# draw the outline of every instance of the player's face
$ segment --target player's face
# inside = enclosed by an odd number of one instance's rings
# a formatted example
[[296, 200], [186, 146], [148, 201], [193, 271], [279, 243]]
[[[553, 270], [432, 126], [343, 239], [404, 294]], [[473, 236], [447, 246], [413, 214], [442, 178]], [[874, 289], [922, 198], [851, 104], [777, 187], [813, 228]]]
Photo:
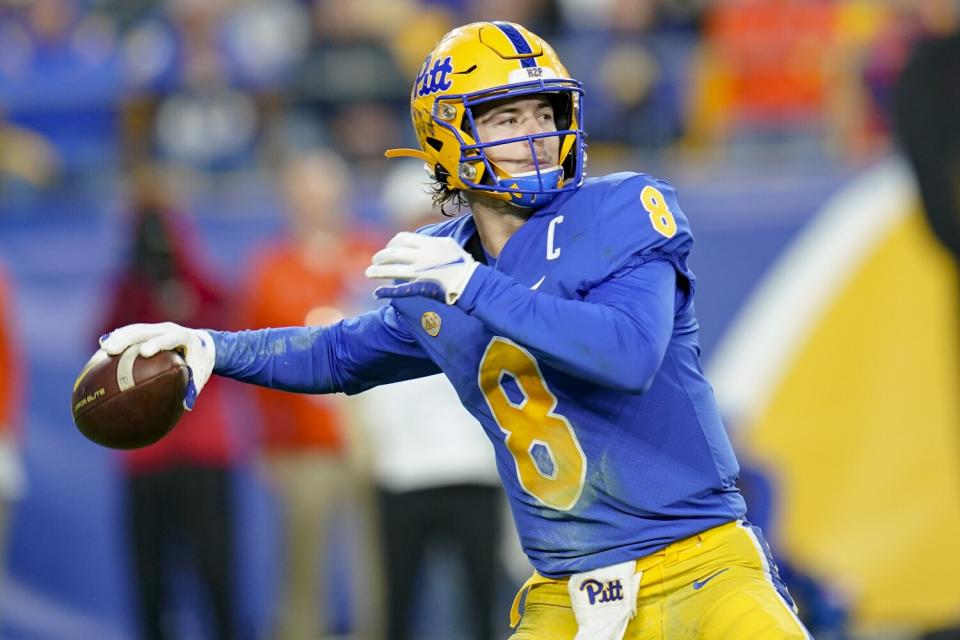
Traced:
[[[485, 143], [527, 135], [557, 131], [553, 108], [549, 100], [541, 95], [508, 99], [488, 104], [474, 110], [474, 121], [476, 125], [478, 140]], [[534, 171], [535, 167], [530, 146], [526, 140], [486, 148], [487, 157], [507, 172], [513, 175]], [[556, 165], [559, 160], [560, 136], [552, 136], [533, 140], [541, 170]]]

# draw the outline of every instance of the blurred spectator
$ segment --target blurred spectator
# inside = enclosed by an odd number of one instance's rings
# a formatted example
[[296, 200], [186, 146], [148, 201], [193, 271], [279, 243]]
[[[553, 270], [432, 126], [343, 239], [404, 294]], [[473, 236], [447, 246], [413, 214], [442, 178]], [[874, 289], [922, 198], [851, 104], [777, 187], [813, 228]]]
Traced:
[[787, 0], [783, 2], [771, 2], [767, 0], [724, 0], [713, 4], [707, 22], [707, 42], [726, 81], [734, 127], [783, 128], [808, 125], [820, 118], [827, 85], [827, 64], [833, 43], [831, 15], [832, 3], [806, 0]]
[[0, 264], [0, 593], [2, 593], [7, 563], [7, 548], [13, 504], [23, 493], [25, 480], [19, 453], [17, 430], [18, 414], [22, 401], [23, 382], [25, 375], [22, 362], [17, 354], [13, 326], [13, 303], [12, 292], [2, 264]]
[[407, 6], [394, 17], [396, 27], [390, 29], [384, 36], [399, 65], [404, 78], [415, 78], [424, 60], [423, 52], [430, 49], [446, 32], [453, 28], [456, 17], [452, 7], [444, 6], [444, 2], [422, 3], [415, 0], [405, 0], [401, 2], [391, 3], [393, 7]]
[[116, 55], [114, 26], [103, 16], [85, 12], [77, 0], [35, 0], [23, 5], [0, 23], [0, 101], [5, 107], [10, 121], [37, 133], [53, 145], [62, 159], [64, 172], [70, 175], [103, 171], [116, 166], [117, 124], [118, 103], [124, 88], [120, 58]]
[[361, 3], [348, 0], [315, 0], [311, 3], [313, 34], [309, 49], [295, 73], [291, 88], [292, 107], [288, 123], [290, 143], [299, 147], [325, 144], [333, 147], [359, 168], [372, 172], [380, 171], [384, 164], [383, 150], [397, 145], [406, 129], [405, 123], [410, 87], [397, 59], [382, 32], [385, 25], [393, 26], [406, 15], [401, 9], [391, 8], [392, 3], [375, 1]]
[[[359, 499], [357, 481], [348, 456], [344, 420], [336, 398], [286, 393], [257, 387], [265, 469], [279, 499], [283, 515], [281, 587], [273, 638], [295, 640], [331, 633], [330, 594], [327, 588], [332, 524], [335, 514]], [[281, 168], [280, 183], [288, 225], [285, 235], [265, 245], [254, 261], [243, 297], [245, 323], [253, 328], [305, 325], [318, 326], [338, 321], [357, 292], [353, 287], [380, 241], [350, 229], [351, 215], [346, 203], [350, 181], [349, 168], [334, 152], [313, 152], [288, 159]], [[367, 608], [364, 615], [374, 616]]]
[[156, 156], [203, 172], [248, 169], [257, 164], [259, 148], [271, 117], [272, 94], [283, 84], [306, 44], [307, 34], [301, 7], [291, 1], [247, 3], [235, 8], [224, 0], [176, 0], [170, 3], [167, 14], [157, 13], [137, 24], [124, 39], [124, 53], [136, 96], [129, 103], [127, 118], [127, 153], [138, 161]]
[[871, 105], [871, 89], [883, 87], [885, 57], [870, 58], [875, 42], [898, 25], [893, 5], [865, 0], [786, 0], [778, 3], [767, 0], [724, 0], [711, 4], [705, 15], [705, 32], [702, 47], [691, 70], [691, 98], [688, 105], [688, 130], [686, 141], [698, 145], [713, 143], [744, 145], [756, 150], [772, 149], [790, 151], [814, 159], [827, 153], [848, 161], [861, 162], [875, 158], [887, 139]]
[[154, 11], [158, 0], [85, 0], [85, 4], [106, 16], [113, 22], [119, 32], [123, 32]]
[[[919, 35], [919, 23], [913, 10], [907, 6], [895, 4], [887, 8], [887, 19], [877, 26], [876, 32], [870, 35], [865, 44], [861, 63], [863, 83], [869, 105], [869, 111], [866, 115], [865, 127], [871, 135], [888, 139], [893, 127], [891, 123], [894, 96], [896, 83], [906, 63], [912, 44]], [[847, 19], [848, 24], [854, 21]]]
[[779, 2], [764, 0], [721, 0], [708, 7], [704, 23], [704, 38], [692, 72], [692, 100], [689, 106], [687, 141], [696, 145], [737, 142], [755, 145], [810, 143], [815, 147], [821, 146], [825, 98], [828, 93], [830, 62], [834, 49], [832, 14], [833, 3], [820, 0], [786, 0]]
[[[379, 387], [365, 392], [350, 402], [353, 414], [370, 442], [373, 471], [379, 494], [387, 589], [387, 640], [404, 640], [413, 636], [417, 595], [439, 588], [422, 582], [424, 568], [437, 551], [451, 553], [462, 570], [463, 581], [453, 589], [460, 597], [455, 619], [465, 621], [467, 637], [478, 640], [494, 638], [492, 616], [499, 561], [503, 493], [496, 470], [492, 448], [479, 424], [464, 410], [448, 380], [441, 376], [432, 377]], [[422, 163], [399, 163], [387, 178], [384, 189], [384, 205], [397, 230], [412, 230], [439, 218], [433, 210]], [[424, 638], [446, 635], [439, 628], [426, 629]], [[427, 609], [436, 617], [436, 606]]]
[[4, 122], [0, 115], [0, 191], [2, 191], [3, 183], [9, 176], [39, 187], [50, 184], [55, 178], [59, 170], [60, 159], [55, 149], [41, 136], [29, 130]]
[[[658, 3], [653, 0], [608, 0], [592, 8], [590, 20], [577, 18], [572, 22], [569, 35], [559, 46], [565, 53], [571, 75], [582, 79], [587, 96], [587, 106], [584, 117], [590, 122], [590, 141], [591, 161], [605, 162], [614, 157], [634, 151], [638, 147], [646, 151], [662, 148], [674, 142], [681, 135], [683, 107], [680, 101], [684, 66], [692, 47], [689, 36], [659, 33]], [[576, 3], [564, 2], [564, 9], [569, 16], [578, 16], [584, 8]]]
[[557, 34], [561, 26], [561, 12], [558, 0], [488, 0], [482, 3], [465, 3], [464, 9], [466, 19], [461, 22], [489, 21], [498, 20], [522, 24], [529, 29], [544, 38], [550, 39]]
[[660, 0], [661, 21], [663, 25], [671, 31], [688, 32], [692, 34], [700, 34], [704, 14], [712, 0]]
[[665, 26], [668, 30], [698, 32], [705, 8], [710, 4], [710, 0], [643, 0], [639, 2], [622, 2], [618, 0], [556, 0], [564, 30], [575, 33], [582, 30], [599, 30], [618, 29], [618, 21], [625, 20], [627, 28], [633, 28], [637, 24]]
[[659, 27], [659, 15], [656, 2], [649, 0], [614, 0], [611, 4], [609, 18], [611, 36], [608, 47], [599, 65], [599, 78], [602, 83], [601, 95], [607, 98], [607, 112], [598, 114], [598, 119], [615, 125], [605, 130], [610, 141], [621, 140], [626, 144], [648, 148], [664, 147], [675, 141], [681, 133], [680, 70], [675, 68], [671, 60], [688, 60], [688, 52], [683, 45], [686, 41], [667, 37], [655, 32]]
[[289, 79], [289, 74], [306, 52], [310, 36], [309, 17], [304, 7], [296, 0], [255, 0], [236, 5], [225, 19], [223, 27], [225, 47], [236, 64], [242, 75], [242, 84], [250, 87], [280, 89]]
[[564, 24], [572, 31], [583, 29], [594, 30], [609, 27], [609, 22], [607, 18], [612, 0], [559, 0], [558, 4]]
[[[174, 430], [158, 443], [122, 454], [127, 485], [129, 532], [135, 563], [142, 637], [152, 640], [184, 637], [174, 626], [174, 568], [191, 570], [200, 581], [210, 606], [210, 636], [224, 640], [235, 638], [234, 582], [234, 533], [232, 505], [232, 471], [238, 456], [231, 440], [228, 407], [224, 397], [223, 382], [214, 380], [204, 390], [211, 398], [183, 416]], [[220, 326], [228, 321], [224, 314], [224, 293], [211, 281], [200, 260], [198, 238], [185, 219], [176, 212], [167, 193], [155, 177], [144, 172], [135, 182], [131, 205], [130, 258], [118, 277], [108, 303], [107, 325], [110, 329], [131, 323], [169, 321], [196, 326]]]

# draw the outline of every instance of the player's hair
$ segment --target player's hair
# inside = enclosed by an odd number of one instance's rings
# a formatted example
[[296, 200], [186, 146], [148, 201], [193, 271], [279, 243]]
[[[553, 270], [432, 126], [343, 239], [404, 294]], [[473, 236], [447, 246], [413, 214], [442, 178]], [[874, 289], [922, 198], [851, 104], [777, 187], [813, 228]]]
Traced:
[[447, 217], [455, 217], [459, 215], [464, 207], [468, 205], [461, 189], [452, 189], [441, 182], [434, 180], [430, 184], [432, 203], [435, 209], [439, 210], [441, 214]]

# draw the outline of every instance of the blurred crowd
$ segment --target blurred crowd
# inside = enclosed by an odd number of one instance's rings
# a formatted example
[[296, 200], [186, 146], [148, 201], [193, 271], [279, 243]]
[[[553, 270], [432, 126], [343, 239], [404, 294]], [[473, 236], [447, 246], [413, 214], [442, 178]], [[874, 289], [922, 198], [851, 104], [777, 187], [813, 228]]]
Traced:
[[743, 148], [852, 164], [868, 162], [887, 146], [891, 88], [912, 43], [928, 34], [951, 30], [958, 21], [953, 0], [597, 0], [493, 0], [481, 3], [447, 0], [3, 0], [0, 4], [0, 150], [0, 171], [6, 182], [108, 188], [135, 166], [156, 162], [201, 179], [270, 171], [292, 150], [325, 146], [344, 156], [356, 177], [373, 181], [386, 170], [383, 149], [413, 143], [407, 112], [409, 87], [426, 52], [451, 26], [476, 19], [500, 19], [522, 23], [550, 40], [587, 91], [586, 127], [594, 166], [626, 156], [707, 158]]

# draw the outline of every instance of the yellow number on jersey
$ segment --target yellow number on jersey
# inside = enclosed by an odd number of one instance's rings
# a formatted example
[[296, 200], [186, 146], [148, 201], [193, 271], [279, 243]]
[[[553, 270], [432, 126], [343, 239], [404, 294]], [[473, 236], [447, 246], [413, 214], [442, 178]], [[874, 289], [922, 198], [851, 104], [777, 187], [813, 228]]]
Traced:
[[[479, 386], [499, 427], [506, 434], [505, 443], [514, 458], [520, 483], [525, 490], [546, 506], [563, 511], [573, 508], [580, 496], [585, 482], [586, 460], [571, 424], [564, 416], [553, 413], [558, 399], [548, 388], [535, 358], [522, 347], [502, 337], [494, 337], [488, 345], [479, 369]], [[501, 383], [505, 373], [513, 377], [525, 397], [519, 405], [511, 401]], [[538, 445], [542, 446], [551, 458], [552, 470], [542, 471], [533, 458], [533, 448]]]
[[665, 237], [670, 238], [674, 236], [677, 230], [677, 226], [676, 221], [661, 191], [652, 186], [646, 185], [642, 191], [640, 197], [642, 203], [649, 216], [654, 229]]

